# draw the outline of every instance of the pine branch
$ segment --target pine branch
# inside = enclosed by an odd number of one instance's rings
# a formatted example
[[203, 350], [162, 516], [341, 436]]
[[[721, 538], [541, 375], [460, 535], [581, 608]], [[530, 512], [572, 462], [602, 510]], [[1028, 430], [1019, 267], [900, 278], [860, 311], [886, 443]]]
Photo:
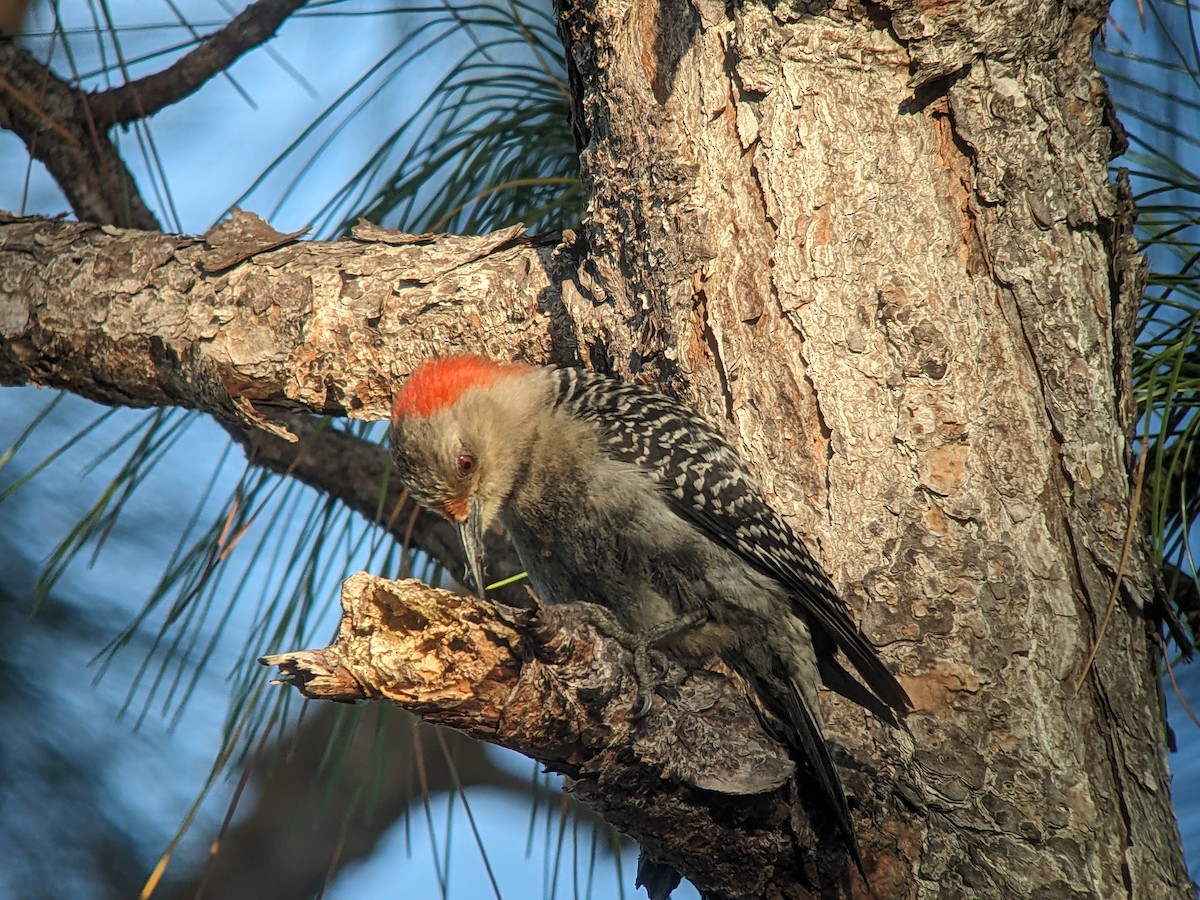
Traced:
[[[817, 891], [855, 880], [834, 831], [804, 794], [793, 803], [792, 762], [786, 749], [767, 734], [739, 679], [704, 669], [688, 674], [672, 663], [650, 713], [642, 720], [630, 716], [638, 692], [630, 654], [591, 627], [584, 607], [572, 604], [520, 611], [434, 589], [416, 581], [392, 582], [360, 572], [342, 586], [343, 622], [331, 647], [263, 657], [262, 664], [280, 667], [280, 682], [293, 685], [307, 698], [345, 702], [387, 698], [431, 722], [516, 750], [575, 780], [572, 792], [656, 857], [682, 871], [702, 890], [729, 896], [790, 896], [798, 883]], [[892, 778], [866, 772], [861, 764], [843, 774], [853, 795], [875, 794], [863, 809], [897, 808]], [[866, 828], [864, 852], [875, 886], [890, 882], [890, 839]], [[804, 820], [800, 810], [812, 810], [813, 823]]]
[[208, 37], [198, 46], [164, 70], [118, 87], [91, 95], [88, 100], [98, 128], [105, 129], [112, 126], [146, 118], [165, 107], [185, 99], [214, 77], [225, 72], [239, 57], [270, 40], [290, 15], [305, 4], [306, 0], [259, 0], [246, 8], [221, 29]]
[[[44, 164], [71, 204], [74, 213], [82, 220], [106, 223], [128, 228], [157, 229], [160, 225], [143, 200], [131, 173], [95, 115], [85, 94], [59, 77], [18, 43], [0, 39], [0, 126], [13, 131], [26, 145], [30, 154]], [[0, 247], [6, 239], [0, 235]]]
[[572, 271], [571, 254], [556, 253], [555, 242], [520, 239], [520, 226], [481, 237], [403, 235], [366, 225], [353, 238], [334, 242], [285, 242], [258, 219], [242, 214], [252, 222], [232, 237], [219, 228], [203, 239], [0, 215], [0, 268], [5, 274], [5, 290], [0, 296], [0, 385], [35, 384], [64, 388], [102, 403], [139, 407], [171, 405], [210, 411], [224, 420], [289, 436], [280, 415], [299, 410], [371, 420], [387, 418], [396, 382], [421, 359], [450, 347], [503, 348], [504, 354], [542, 362], [551, 355], [551, 334], [564, 320], [559, 283]]

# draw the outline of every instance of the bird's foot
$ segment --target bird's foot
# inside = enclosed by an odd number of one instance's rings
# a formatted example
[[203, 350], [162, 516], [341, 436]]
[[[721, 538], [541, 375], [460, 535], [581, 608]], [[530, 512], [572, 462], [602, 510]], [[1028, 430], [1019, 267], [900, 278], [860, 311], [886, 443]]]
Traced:
[[693, 612], [662, 623], [645, 632], [638, 633], [626, 629], [606, 607], [593, 604], [585, 604], [589, 621], [601, 634], [614, 640], [632, 654], [638, 695], [630, 716], [635, 720], [643, 718], [651, 710], [656, 686], [661, 678], [656, 672], [665, 674], [668, 666], [666, 656], [655, 647], [659, 642], [702, 623], [706, 617], [702, 612]]

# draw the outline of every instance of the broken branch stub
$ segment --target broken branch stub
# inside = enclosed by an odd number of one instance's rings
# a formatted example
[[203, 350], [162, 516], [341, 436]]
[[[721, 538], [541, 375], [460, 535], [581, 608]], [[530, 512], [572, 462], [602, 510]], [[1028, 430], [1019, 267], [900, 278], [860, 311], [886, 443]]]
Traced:
[[707, 669], [689, 673], [671, 663], [648, 716], [636, 720], [630, 715], [637, 689], [631, 658], [619, 644], [595, 631], [580, 605], [543, 606], [534, 610], [517, 609], [432, 588], [417, 580], [393, 581], [359, 572], [343, 584], [343, 617], [336, 641], [328, 648], [265, 656], [260, 662], [280, 669], [279, 683], [293, 684], [306, 698], [351, 702], [366, 699], [389, 699], [432, 723], [453, 727], [476, 738], [514, 749], [572, 777], [618, 768], [639, 768], [639, 782], [654, 774], [668, 781], [722, 794], [751, 795], [771, 792], [784, 784], [795, 768], [784, 747], [766, 735], [739, 681]]

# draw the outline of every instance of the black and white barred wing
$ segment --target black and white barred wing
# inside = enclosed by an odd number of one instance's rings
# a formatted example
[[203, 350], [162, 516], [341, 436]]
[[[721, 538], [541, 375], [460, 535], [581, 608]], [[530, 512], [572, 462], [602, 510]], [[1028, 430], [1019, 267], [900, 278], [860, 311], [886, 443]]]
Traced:
[[575, 369], [556, 370], [559, 403], [570, 408], [575, 415], [598, 425], [605, 451], [652, 474], [678, 514], [791, 591], [798, 608], [835, 641], [878, 698], [900, 713], [906, 711], [912, 703], [851, 618], [829, 579], [798, 536], [766, 502], [759, 487], [731, 446], [711, 425], [672, 399], [643, 387]]

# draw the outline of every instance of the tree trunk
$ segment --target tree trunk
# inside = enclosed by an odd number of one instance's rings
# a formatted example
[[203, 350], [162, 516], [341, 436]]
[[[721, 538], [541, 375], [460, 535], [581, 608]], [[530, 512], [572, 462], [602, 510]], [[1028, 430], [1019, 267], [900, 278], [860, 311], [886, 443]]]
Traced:
[[[0, 232], [0, 380], [50, 382], [115, 402], [187, 404], [260, 425], [278, 405], [379, 417], [395, 379], [432, 348], [485, 347], [494, 354], [579, 360], [662, 383], [699, 405], [743, 450], [773, 502], [800, 529], [917, 705], [906, 733], [880, 727], [855, 706], [823, 696], [828, 736], [858, 761], [846, 780], [873, 888], [879, 896], [1175, 897], [1190, 893], [1170, 804], [1153, 640], [1142, 613], [1152, 594], [1151, 567], [1131, 517], [1129, 349], [1141, 283], [1127, 186], [1109, 183], [1107, 162], [1121, 138], [1090, 51], [1106, 5], [780, 5], [602, 1], [561, 5], [584, 178], [593, 198], [583, 231], [557, 249], [501, 241], [451, 264], [437, 262], [441, 241], [402, 245], [430, 265], [381, 263], [393, 250], [334, 245], [235, 252], [217, 279], [197, 276], [203, 251], [128, 232], [63, 236], [66, 225], [10, 221]], [[789, 846], [737, 821], [709, 845], [647, 812], [642, 823], [608, 797], [599, 804], [713, 896], [793, 896], [866, 890], [854, 877], [805, 885], [782, 855]], [[150, 322], [137, 339], [116, 337], [130, 322], [110, 314], [153, 290], [175, 291], [182, 318]], [[41, 276], [37, 233], [82, 265], [86, 277]], [[486, 729], [498, 740], [497, 682], [488, 681]], [[300, 325], [280, 327], [292, 310], [278, 296], [302, 298]], [[501, 687], [519, 693], [514, 671], [497, 665]], [[361, 685], [361, 696], [397, 695], [379, 683]], [[79, 302], [109, 314], [70, 313]]]
[[[650, 367], [721, 419], [759, 471], [774, 502], [798, 523], [919, 706], [910, 721], [929, 814], [915, 826], [866, 813], [859, 830], [891, 836], [908, 877], [903, 893], [1008, 896], [1174, 896], [1188, 891], [1169, 805], [1154, 649], [1141, 613], [1151, 597], [1151, 576], [1140, 539], [1123, 555], [1131, 509], [1129, 352], [1140, 286], [1128, 189], [1109, 182], [1107, 164], [1120, 135], [1090, 50], [1107, 5], [835, 5], [814, 10], [701, 2], [565, 4], [562, 29], [575, 76], [584, 176], [594, 198], [586, 231], [595, 294], [625, 328], [585, 328], [586, 342], [632, 368]], [[828, 730], [866, 761], [895, 755], [892, 737], [864, 730], [860, 712], [829, 697]], [[1118, 613], [1101, 639], [1097, 634], [1116, 578]], [[1099, 654], [1083, 678], [1089, 648], [1099, 639]]]

